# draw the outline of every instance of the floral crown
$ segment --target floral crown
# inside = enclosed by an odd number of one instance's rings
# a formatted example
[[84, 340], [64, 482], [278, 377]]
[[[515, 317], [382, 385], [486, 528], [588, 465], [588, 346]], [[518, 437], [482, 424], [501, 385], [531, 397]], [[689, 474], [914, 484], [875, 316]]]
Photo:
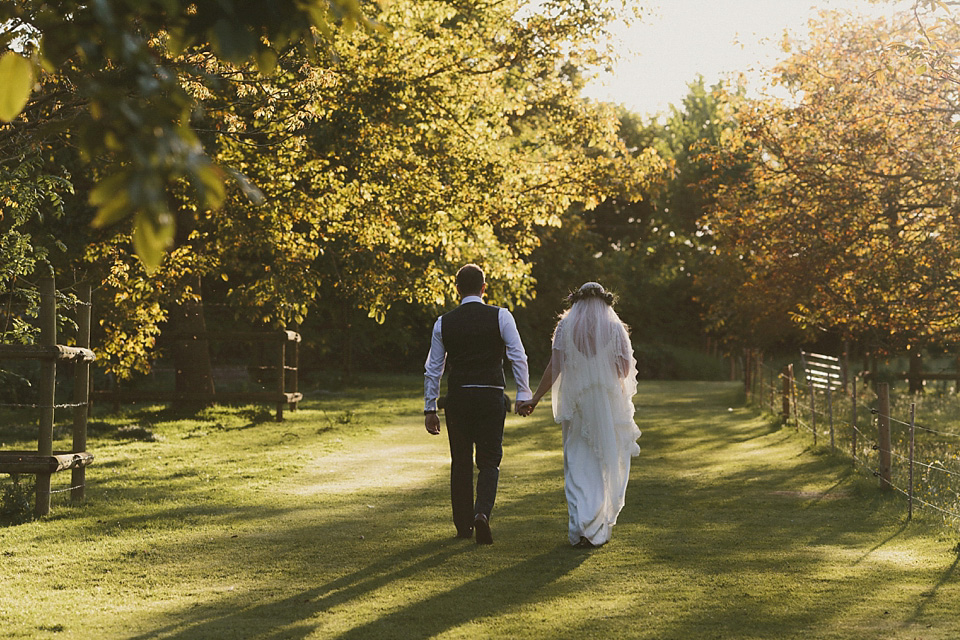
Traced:
[[567, 303], [571, 306], [579, 301], [590, 298], [596, 298], [602, 300], [609, 306], [613, 306], [617, 299], [616, 295], [611, 292], [606, 291], [600, 284], [593, 282], [588, 282], [582, 286], [576, 291], [569, 294], [566, 299]]

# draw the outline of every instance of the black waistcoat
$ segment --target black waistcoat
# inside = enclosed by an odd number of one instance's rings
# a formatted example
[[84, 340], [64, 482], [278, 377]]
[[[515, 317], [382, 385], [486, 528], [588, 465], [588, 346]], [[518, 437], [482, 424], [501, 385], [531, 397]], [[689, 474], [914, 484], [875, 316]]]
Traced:
[[505, 386], [503, 367], [505, 344], [500, 334], [499, 323], [499, 307], [478, 302], [469, 302], [441, 316], [441, 330], [444, 346], [447, 353], [445, 367], [448, 373], [448, 385], [453, 386], [475, 385]]

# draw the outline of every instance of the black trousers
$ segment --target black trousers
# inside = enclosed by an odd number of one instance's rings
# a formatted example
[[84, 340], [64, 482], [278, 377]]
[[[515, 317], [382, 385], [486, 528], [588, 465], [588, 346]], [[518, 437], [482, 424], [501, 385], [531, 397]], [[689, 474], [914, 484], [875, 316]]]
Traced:
[[[454, 523], [459, 534], [467, 534], [471, 531], [475, 516], [481, 513], [490, 518], [496, 497], [501, 459], [504, 424], [506, 413], [506, 399], [502, 389], [488, 388], [454, 387], [448, 391], [445, 409], [446, 423], [451, 455], [451, 499]], [[474, 447], [476, 451], [476, 464], [478, 471], [475, 502], [473, 490]]]

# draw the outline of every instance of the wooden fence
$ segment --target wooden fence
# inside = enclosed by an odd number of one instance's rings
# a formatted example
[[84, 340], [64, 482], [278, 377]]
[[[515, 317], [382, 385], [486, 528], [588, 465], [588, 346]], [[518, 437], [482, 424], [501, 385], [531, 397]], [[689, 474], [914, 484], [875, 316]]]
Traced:
[[[838, 371], [832, 367], [840, 366], [836, 359], [829, 357], [810, 358], [813, 354], [804, 354], [804, 362], [818, 361], [827, 365], [825, 370], [831, 373], [826, 382], [818, 381], [815, 367], [807, 368], [801, 381], [795, 377], [793, 364], [778, 373], [768, 369], [770, 395], [759, 394], [760, 405], [779, 415], [783, 424], [793, 423], [798, 431], [803, 428], [811, 433], [816, 447], [818, 431], [830, 432], [830, 448], [837, 450], [833, 436], [837, 429], [849, 430], [851, 446], [849, 453], [854, 464], [878, 478], [881, 490], [899, 492], [907, 498], [907, 518], [912, 518], [916, 506], [923, 506], [941, 513], [955, 523], [960, 521], [960, 500], [939, 505], [918, 497], [914, 468], [922, 468], [925, 477], [935, 475], [943, 481], [960, 476], [960, 469], [950, 461], [938, 458], [925, 461], [916, 451], [916, 432], [923, 431], [928, 437], [938, 437], [960, 441], [960, 434], [935, 430], [917, 423], [916, 403], [910, 403], [908, 421], [891, 416], [890, 384], [876, 383], [876, 407], [865, 409], [858, 404], [858, 376], [850, 377], [846, 393], [833, 374]], [[817, 394], [821, 399], [839, 389], [838, 399], [850, 405], [849, 421], [835, 421], [830, 400], [824, 411], [816, 405]], [[893, 423], [905, 430], [906, 443], [895, 448], [891, 432]], [[874, 427], [866, 430], [860, 423], [864, 414], [869, 414]], [[899, 465], [900, 481], [894, 479], [894, 459]], [[800, 400], [800, 391], [809, 394], [810, 401]], [[774, 381], [780, 378], [780, 387], [775, 390]], [[868, 460], [875, 455], [875, 464]], [[960, 498], [954, 487], [953, 494]]]
[[277, 371], [273, 391], [194, 392], [159, 390], [126, 390], [119, 388], [93, 391], [93, 397], [112, 402], [116, 405], [127, 402], [193, 402], [209, 404], [236, 402], [262, 402], [276, 404], [276, 420], [283, 421], [285, 406], [295, 411], [303, 396], [299, 391], [299, 349], [301, 338], [299, 333], [287, 330], [270, 332], [207, 332], [178, 336], [174, 339], [192, 342], [220, 340], [239, 342], [258, 342], [276, 345], [275, 364], [264, 368]]
[[[90, 286], [81, 287], [77, 319], [79, 329], [76, 348], [57, 344], [56, 288], [53, 276], [40, 279], [40, 345], [0, 345], [0, 359], [39, 360], [41, 364], [40, 393], [39, 403], [32, 405], [14, 405], [20, 408], [35, 408], [40, 410], [37, 451], [0, 451], [0, 473], [10, 474], [15, 478], [20, 474], [36, 474], [36, 492], [35, 515], [39, 517], [49, 514], [51, 501], [51, 475], [60, 471], [72, 469], [71, 499], [78, 502], [84, 498], [85, 469], [93, 460], [93, 455], [85, 451], [87, 434], [87, 413], [89, 398], [90, 363], [96, 358], [90, 348]], [[54, 420], [56, 408], [71, 408], [73, 412], [73, 444], [70, 452], [54, 452], [53, 447]], [[56, 384], [57, 362], [70, 361], [74, 363], [74, 400], [72, 404], [56, 405]]]

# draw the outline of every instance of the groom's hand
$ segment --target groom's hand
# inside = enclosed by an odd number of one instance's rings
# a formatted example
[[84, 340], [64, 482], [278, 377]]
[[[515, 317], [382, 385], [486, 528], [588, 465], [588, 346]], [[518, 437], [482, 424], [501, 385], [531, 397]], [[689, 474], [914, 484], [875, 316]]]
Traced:
[[425, 415], [425, 427], [426, 431], [432, 435], [439, 435], [440, 431], [440, 423], [439, 418], [437, 414], [434, 413]]

